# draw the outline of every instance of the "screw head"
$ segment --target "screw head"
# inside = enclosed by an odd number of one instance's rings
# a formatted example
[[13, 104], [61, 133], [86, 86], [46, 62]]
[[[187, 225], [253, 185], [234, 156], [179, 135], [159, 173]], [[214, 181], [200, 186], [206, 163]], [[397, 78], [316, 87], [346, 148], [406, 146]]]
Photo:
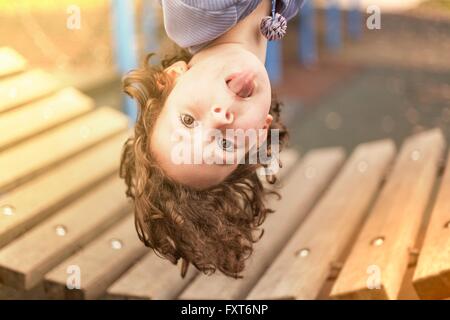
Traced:
[[112, 239], [110, 242], [111, 248], [115, 250], [119, 250], [122, 249], [123, 245], [122, 241], [118, 239]]
[[385, 238], [381, 236], [379, 237], [377, 237], [371, 241], [372, 246], [376, 246], [378, 247], [383, 245], [385, 240]]
[[307, 248], [303, 248], [296, 252], [296, 255], [300, 257], [304, 258], [308, 256], [309, 256], [310, 252], [311, 251]]
[[13, 206], [9, 205], [4, 205], [0, 207], [0, 210], [4, 216], [10, 216], [14, 215], [15, 211], [15, 208]]
[[410, 155], [411, 160], [416, 161], [420, 160], [421, 156], [421, 154], [419, 150], [413, 150]]
[[65, 226], [61, 225], [57, 225], [55, 228], [55, 232], [58, 236], [62, 237], [66, 235], [67, 233], [67, 228]]
[[369, 165], [368, 165], [367, 161], [363, 160], [362, 160], [358, 162], [357, 166], [357, 170], [361, 173], [363, 173], [367, 171]]

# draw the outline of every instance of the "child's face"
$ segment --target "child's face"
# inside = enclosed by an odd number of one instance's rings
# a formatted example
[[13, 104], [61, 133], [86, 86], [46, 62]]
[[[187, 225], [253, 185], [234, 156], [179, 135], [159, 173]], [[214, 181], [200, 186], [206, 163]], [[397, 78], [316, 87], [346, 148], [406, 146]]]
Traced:
[[[176, 81], [156, 122], [152, 135], [150, 147], [159, 164], [168, 176], [180, 183], [199, 189], [208, 187], [219, 183], [235, 170], [241, 157], [252, 147], [261, 145], [267, 137], [267, 132], [272, 120], [269, 114], [271, 99], [271, 89], [266, 69], [257, 57], [251, 53], [242, 49], [233, 47], [218, 51], [196, 62], [191, 67], [180, 61], [167, 68], [166, 72]], [[226, 129], [256, 129], [257, 137], [253, 144], [248, 142], [243, 144], [227, 138]], [[181, 149], [188, 150], [189, 159], [196, 159], [194, 163], [180, 163], [174, 160], [172, 151]], [[226, 159], [234, 159], [233, 163], [216, 161], [210, 159]], [[223, 139], [217, 139], [218, 130], [223, 133]], [[200, 159], [193, 154], [202, 149]]]

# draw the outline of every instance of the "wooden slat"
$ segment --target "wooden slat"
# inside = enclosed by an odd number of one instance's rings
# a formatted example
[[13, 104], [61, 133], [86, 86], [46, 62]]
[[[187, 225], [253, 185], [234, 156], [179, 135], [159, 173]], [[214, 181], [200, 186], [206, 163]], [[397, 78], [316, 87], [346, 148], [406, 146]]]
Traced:
[[0, 47], [0, 78], [25, 70], [27, 63], [25, 59], [22, 56], [12, 49], [8, 47]]
[[35, 69], [8, 78], [0, 81], [0, 113], [1, 113], [50, 94], [58, 89], [60, 85], [56, 79], [49, 74], [39, 69]]
[[37, 286], [31, 290], [27, 291], [17, 290], [13, 288], [6, 286], [4, 286], [0, 284], [0, 300], [42, 300], [46, 298], [45, 292], [43, 284], [39, 286]]
[[405, 141], [394, 167], [372, 210], [343, 267], [331, 292], [331, 296], [335, 298], [380, 299], [393, 299], [397, 298], [404, 275], [406, 271], [410, 255], [409, 250], [414, 248], [417, 236], [422, 220], [437, 174], [439, 163], [443, 154], [445, 143], [442, 133], [438, 128], [411, 137]]
[[[181, 292], [199, 272], [191, 265], [184, 279], [180, 278], [180, 271], [176, 268], [170, 262], [151, 253], [126, 273], [108, 289], [107, 294], [109, 298], [114, 299], [172, 299], [179, 295]], [[278, 178], [282, 180], [294, 166], [299, 157], [298, 152], [292, 149], [283, 150], [280, 155], [283, 166], [277, 174]]]
[[[61, 211], [0, 250], [0, 279], [3, 284], [19, 289], [30, 289], [41, 281], [45, 273], [69, 256], [79, 248], [97, 236], [130, 210], [125, 194], [125, 184], [117, 177], [112, 177], [95, 189]], [[58, 234], [58, 226], [62, 226], [67, 230], [65, 235]]]
[[359, 145], [355, 150], [343, 169], [334, 181], [329, 189], [293, 236], [284, 249], [250, 293], [247, 299], [315, 299], [330, 273], [331, 264], [338, 261], [340, 256], [362, 222], [369, 206], [394, 156], [395, 146], [391, 140], [383, 140]]
[[193, 279], [198, 274], [198, 270], [191, 265], [189, 268], [185, 278], [181, 278], [179, 268], [175, 267], [170, 261], [161, 258], [153, 253], [149, 253], [111, 286], [107, 291], [107, 297], [110, 299], [145, 299], [160, 300], [175, 299]]
[[11, 111], [0, 116], [0, 126], [1, 130], [0, 141], [0, 151], [1, 151], [31, 136], [62, 123], [91, 110], [94, 106], [93, 100], [77, 90], [73, 88], [66, 88], [47, 98], [42, 99], [25, 106]]
[[446, 163], [446, 169], [441, 182], [439, 191], [436, 202], [432, 211], [424, 242], [420, 252], [419, 258], [413, 278], [413, 284], [419, 296], [425, 299], [442, 299], [450, 296], [450, 200], [450, 154]]
[[[45, 284], [46, 290], [52, 298], [60, 298], [51, 295], [55, 292], [65, 292], [65, 299], [95, 299], [103, 295], [107, 287], [125, 271], [132, 264], [150, 250], [139, 240], [135, 227], [133, 214], [129, 213], [126, 218], [79, 252], [62, 263], [45, 276], [46, 281]], [[73, 265], [79, 266], [81, 273], [81, 288], [71, 290], [66, 288], [67, 278], [67, 267]], [[147, 273], [142, 280], [152, 275]]]
[[62, 165], [55, 168], [7, 194], [0, 198], [0, 248], [4, 245], [38, 223], [81, 194], [87, 192], [98, 182], [116, 172], [119, 166], [121, 148], [129, 133], [124, 133], [103, 142], [95, 148], [79, 154]]
[[246, 268], [242, 274], [244, 279], [233, 279], [218, 273], [211, 276], [200, 274], [193, 282], [181, 295], [180, 299], [241, 299], [246, 296], [261, 275], [280, 251], [319, 197], [336, 173], [344, 160], [344, 152], [340, 147], [310, 151], [304, 159], [285, 180], [280, 191], [283, 200], [270, 199], [269, 207], [274, 209], [275, 213], [268, 216], [263, 226], [265, 233], [259, 242], [255, 244], [253, 254], [248, 261]]
[[5, 189], [9, 189], [17, 185], [31, 176], [97, 143], [104, 139], [127, 129], [128, 119], [119, 112], [109, 108], [101, 108], [89, 114], [70, 122], [63, 126], [56, 128], [5, 151], [0, 154], [0, 190]]

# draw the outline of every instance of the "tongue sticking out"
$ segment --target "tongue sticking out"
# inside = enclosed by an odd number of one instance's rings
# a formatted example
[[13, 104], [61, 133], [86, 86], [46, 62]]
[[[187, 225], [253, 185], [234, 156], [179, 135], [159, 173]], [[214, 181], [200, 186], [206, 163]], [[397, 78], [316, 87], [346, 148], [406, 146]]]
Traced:
[[242, 71], [244, 72], [239, 72], [232, 75], [228, 78], [227, 83], [228, 87], [237, 95], [243, 98], [246, 98], [251, 96], [254, 90], [255, 86], [254, 80], [253, 80], [255, 76], [253, 72], [247, 71]]

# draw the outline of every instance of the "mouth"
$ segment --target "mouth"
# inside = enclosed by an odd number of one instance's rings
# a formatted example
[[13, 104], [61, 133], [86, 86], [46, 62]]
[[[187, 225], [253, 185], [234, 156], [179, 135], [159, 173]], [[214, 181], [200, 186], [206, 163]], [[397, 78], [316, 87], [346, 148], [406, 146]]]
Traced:
[[234, 73], [227, 77], [225, 81], [230, 90], [238, 96], [242, 98], [248, 98], [253, 95], [256, 86], [255, 79], [256, 76], [254, 72], [250, 71], [243, 71]]

